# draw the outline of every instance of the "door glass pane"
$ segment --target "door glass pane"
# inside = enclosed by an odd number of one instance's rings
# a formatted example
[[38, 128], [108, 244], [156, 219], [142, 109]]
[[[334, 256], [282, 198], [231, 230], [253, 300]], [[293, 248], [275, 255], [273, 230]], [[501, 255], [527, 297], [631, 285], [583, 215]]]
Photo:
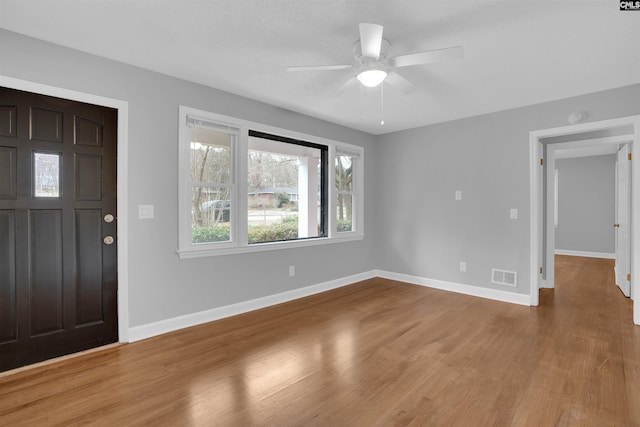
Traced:
[[43, 153], [35, 152], [34, 155], [34, 197], [51, 197], [55, 198], [60, 197], [60, 177], [59, 173], [60, 167], [60, 154], [55, 154]]

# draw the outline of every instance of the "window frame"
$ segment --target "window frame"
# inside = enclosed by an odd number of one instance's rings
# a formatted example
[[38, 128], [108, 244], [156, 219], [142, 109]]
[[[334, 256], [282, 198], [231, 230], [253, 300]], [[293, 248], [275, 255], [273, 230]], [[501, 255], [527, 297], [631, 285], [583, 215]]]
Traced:
[[[179, 196], [179, 250], [198, 251], [217, 250], [235, 247], [238, 234], [236, 219], [238, 195], [237, 169], [239, 141], [241, 137], [241, 130], [239, 123], [228, 120], [219, 120], [215, 117], [199, 114], [200, 110], [190, 109], [184, 109], [181, 106], [180, 111], [179, 142], [179, 173], [180, 177]], [[230, 142], [230, 191], [230, 237], [228, 241], [193, 244], [192, 239], [192, 226], [191, 205], [193, 184], [191, 180], [190, 162], [191, 158], [190, 145], [191, 130], [188, 122], [188, 118], [207, 123], [212, 123], [224, 128], [238, 129], [236, 139]]]
[[[296, 239], [280, 240], [283, 241], [288, 241], [308, 239], [315, 239], [329, 236], [328, 221], [328, 202], [327, 198], [328, 194], [328, 170], [331, 166], [329, 162], [329, 145], [315, 143], [307, 140], [295, 139], [281, 135], [271, 134], [254, 130], [256, 129], [249, 129], [249, 137], [260, 139], [277, 143], [286, 144], [318, 150], [320, 155], [320, 172], [319, 176], [320, 196], [319, 219], [318, 224], [321, 235], [309, 237], [300, 237]], [[253, 242], [248, 245], [252, 245], [271, 242], [267, 241], [265, 242]], [[251, 151], [250, 146], [247, 151]]]
[[[364, 234], [364, 148], [359, 146], [223, 115], [180, 105], [178, 133], [179, 140], [178, 161], [178, 215], [179, 229], [178, 254], [181, 259], [190, 258], [278, 250], [358, 240], [363, 240]], [[328, 210], [326, 229], [327, 236], [292, 240], [248, 244], [248, 237], [248, 144], [249, 131], [274, 135], [280, 135], [285, 138], [326, 146], [328, 155], [326, 197], [325, 205]], [[190, 133], [186, 118], [192, 118], [240, 130], [237, 139], [232, 149], [232, 181], [230, 221], [232, 229], [229, 241], [193, 244], [192, 237], [190, 163]], [[357, 154], [357, 164], [354, 168], [353, 183], [354, 201], [353, 230], [337, 233], [337, 189], [335, 183], [335, 159], [338, 152], [349, 152]]]

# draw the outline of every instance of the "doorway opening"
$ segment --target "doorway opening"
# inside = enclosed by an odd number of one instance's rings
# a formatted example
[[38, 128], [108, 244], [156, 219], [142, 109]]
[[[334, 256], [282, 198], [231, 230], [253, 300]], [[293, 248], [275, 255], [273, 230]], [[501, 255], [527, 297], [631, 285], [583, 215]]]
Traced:
[[634, 302], [634, 324], [640, 324], [640, 313], [639, 282], [636, 276], [640, 270], [640, 260], [634, 255], [640, 253], [640, 235], [638, 228], [640, 221], [635, 218], [639, 212], [640, 186], [640, 174], [635, 172], [640, 170], [640, 159], [633, 153], [640, 142], [640, 115], [622, 118], [535, 131], [530, 133], [530, 158], [531, 162], [530, 179], [531, 220], [530, 251], [530, 297], [532, 306], [537, 306], [539, 301], [539, 288], [554, 286], [555, 228], [555, 202], [553, 187], [555, 179], [555, 163], [556, 153], [566, 150], [588, 150], [606, 152], [613, 151], [625, 147], [629, 148], [630, 196], [627, 236], [629, 243], [627, 273], [624, 275], [629, 287], [629, 293]]

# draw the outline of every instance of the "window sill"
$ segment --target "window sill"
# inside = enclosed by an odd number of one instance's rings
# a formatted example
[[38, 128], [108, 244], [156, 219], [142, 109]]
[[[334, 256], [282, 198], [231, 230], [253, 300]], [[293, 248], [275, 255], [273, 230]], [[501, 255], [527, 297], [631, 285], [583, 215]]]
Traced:
[[306, 240], [302, 240], [279, 242], [262, 243], [239, 247], [234, 247], [198, 249], [186, 249], [177, 251], [180, 259], [185, 259], [238, 254], [271, 251], [313, 246], [346, 242], [363, 240], [365, 234], [345, 233], [347, 235], [328, 238], [319, 238]]

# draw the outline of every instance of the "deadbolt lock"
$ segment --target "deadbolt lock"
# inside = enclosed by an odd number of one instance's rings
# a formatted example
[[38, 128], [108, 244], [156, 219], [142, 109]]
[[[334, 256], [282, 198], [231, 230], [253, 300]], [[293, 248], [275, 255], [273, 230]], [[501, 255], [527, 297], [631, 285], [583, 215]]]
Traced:
[[104, 216], [104, 221], [107, 223], [112, 223], [114, 220], [114, 216], [112, 214], [108, 214]]

